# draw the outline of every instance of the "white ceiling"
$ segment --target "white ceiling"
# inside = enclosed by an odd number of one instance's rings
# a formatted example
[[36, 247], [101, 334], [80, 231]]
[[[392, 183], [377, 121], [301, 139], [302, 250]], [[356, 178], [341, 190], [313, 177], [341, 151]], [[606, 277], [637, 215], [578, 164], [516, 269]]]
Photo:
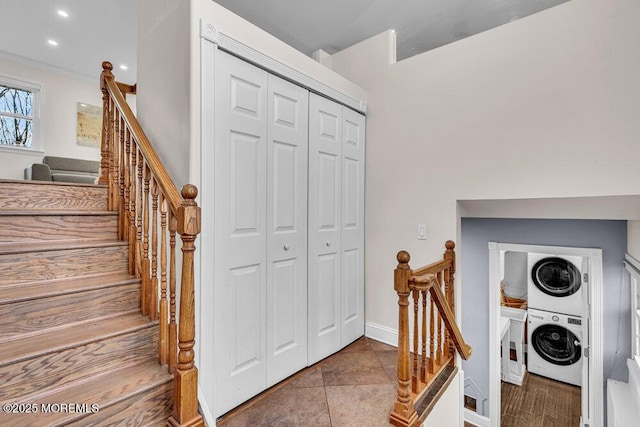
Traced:
[[[309, 56], [318, 48], [333, 53], [388, 29], [396, 29], [398, 59], [403, 59], [562, 3], [569, 0], [259, 0], [214, 0]], [[136, 80], [137, 0], [0, 0], [0, 55], [26, 58], [96, 79], [101, 71], [101, 61], [108, 60], [114, 64], [116, 79], [133, 84]], [[57, 10], [64, 10], [70, 14], [68, 18], [59, 17]], [[46, 42], [50, 39], [57, 41], [59, 46], [51, 46]], [[124, 71], [117, 67], [123, 63], [130, 68]]]
[[[115, 65], [114, 73], [119, 81], [130, 83], [136, 82], [137, 16], [137, 1], [127, 0], [0, 0], [0, 54], [15, 55], [76, 73], [97, 80], [102, 70], [101, 63], [107, 59]], [[58, 15], [57, 10], [65, 10], [69, 15], [68, 19]], [[51, 46], [46, 42], [50, 39], [57, 41], [59, 46]], [[118, 68], [122, 63], [130, 68], [125, 71]]]
[[397, 38], [397, 58], [400, 60], [529, 15], [562, 3], [569, 0], [259, 0], [214, 0], [220, 4], [308, 55], [319, 49], [334, 53], [388, 29], [395, 29]]

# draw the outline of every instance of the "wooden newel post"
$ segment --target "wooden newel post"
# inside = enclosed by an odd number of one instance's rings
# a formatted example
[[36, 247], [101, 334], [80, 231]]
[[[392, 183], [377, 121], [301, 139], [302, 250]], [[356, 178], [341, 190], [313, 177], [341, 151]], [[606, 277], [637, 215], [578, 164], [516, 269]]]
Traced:
[[107, 78], [114, 78], [112, 73], [113, 67], [110, 62], [104, 61], [102, 65], [103, 70], [100, 77], [100, 84], [102, 93], [103, 109], [102, 134], [101, 147], [100, 177], [97, 184], [106, 185], [109, 183], [110, 156], [109, 147], [109, 125], [110, 121], [109, 100], [109, 95], [105, 80]]
[[[456, 261], [455, 252], [455, 243], [449, 239], [445, 244], [446, 250], [443, 257], [446, 260], [451, 260], [451, 266], [448, 271], [447, 277], [445, 277], [445, 296], [452, 313], [455, 314], [454, 288], [455, 266]], [[450, 355], [455, 355], [455, 346], [447, 331], [448, 346]], [[450, 363], [455, 366], [455, 358]]]
[[398, 374], [397, 399], [394, 405], [394, 409], [390, 417], [390, 423], [396, 426], [414, 426], [419, 425], [419, 420], [411, 396], [410, 352], [408, 299], [411, 291], [409, 285], [409, 280], [413, 273], [409, 266], [410, 256], [408, 252], [404, 251], [400, 251], [397, 255], [398, 265], [394, 272], [394, 288], [398, 295], [399, 314], [398, 333]]
[[198, 374], [194, 362], [195, 325], [194, 266], [194, 243], [201, 226], [201, 212], [195, 201], [198, 191], [195, 186], [188, 184], [182, 188], [182, 194], [184, 201], [178, 210], [177, 220], [178, 224], [178, 232], [181, 236], [183, 257], [180, 296], [180, 306], [178, 340], [178, 346], [179, 350], [176, 370], [174, 374], [174, 401], [173, 414], [168, 423], [173, 426], [204, 426], [204, 422], [198, 411], [197, 389], [198, 385]]

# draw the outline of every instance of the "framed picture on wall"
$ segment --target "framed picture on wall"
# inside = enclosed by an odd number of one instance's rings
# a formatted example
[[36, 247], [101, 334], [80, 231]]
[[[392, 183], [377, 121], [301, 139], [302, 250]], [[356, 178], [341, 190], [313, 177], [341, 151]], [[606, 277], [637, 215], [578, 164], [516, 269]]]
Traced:
[[77, 144], [80, 145], [99, 148], [101, 144], [102, 118], [102, 107], [79, 102], [77, 104]]

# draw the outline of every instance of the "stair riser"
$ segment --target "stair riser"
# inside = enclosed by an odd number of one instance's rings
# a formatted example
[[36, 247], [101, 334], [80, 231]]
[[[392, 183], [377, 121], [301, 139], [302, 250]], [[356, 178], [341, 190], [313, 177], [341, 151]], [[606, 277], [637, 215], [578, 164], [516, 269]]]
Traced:
[[130, 312], [139, 308], [140, 296], [139, 284], [97, 290], [93, 291], [20, 302], [0, 306], [0, 341], [41, 333], [47, 329], [59, 327], [69, 323], [78, 322], [109, 316], [113, 316], [119, 313]]
[[[148, 392], [141, 396], [135, 396], [103, 410], [91, 416], [90, 419], [92, 427], [119, 427], [128, 426], [132, 427], [145, 426], [166, 426], [167, 419], [171, 416], [173, 407], [172, 403], [173, 399], [173, 383], [169, 382], [159, 386], [154, 390]], [[88, 419], [82, 421], [70, 424], [69, 427], [86, 427]]]
[[113, 246], [38, 252], [0, 255], [0, 285], [16, 284], [47, 279], [77, 277], [94, 274], [102, 274], [122, 272], [126, 272], [128, 263], [127, 259], [128, 249], [126, 245]]
[[117, 238], [117, 216], [87, 215], [78, 216], [66, 215], [35, 215], [33, 216], [0, 216], [0, 243], [11, 242], [27, 242], [49, 240], [82, 239], [102, 239]]
[[63, 185], [37, 184], [30, 182], [21, 183], [9, 182], [0, 182], [0, 210], [28, 209], [85, 210], [107, 210], [107, 189], [103, 187]]
[[[99, 405], [100, 412], [136, 395], [141, 398], [148, 392], [171, 380], [171, 378], [164, 368], [160, 367], [154, 362], [150, 362], [143, 365], [136, 365], [129, 367], [125, 367], [108, 375], [93, 378], [93, 380], [71, 386], [60, 388], [58, 392], [37, 399], [37, 403], [45, 404], [69, 402], [88, 405], [95, 403]], [[42, 411], [35, 415], [30, 413], [20, 414], [4, 414], [0, 411], [0, 425], [5, 426], [68, 426], [74, 422], [85, 421], [77, 425], [93, 425], [92, 419], [93, 415], [85, 413], [51, 412], [46, 413]]]
[[0, 369], [0, 401], [33, 401], [43, 394], [76, 380], [88, 377], [94, 374], [112, 371], [124, 365], [140, 363], [157, 356], [157, 329], [152, 327], [56, 353], [45, 355], [11, 365]]

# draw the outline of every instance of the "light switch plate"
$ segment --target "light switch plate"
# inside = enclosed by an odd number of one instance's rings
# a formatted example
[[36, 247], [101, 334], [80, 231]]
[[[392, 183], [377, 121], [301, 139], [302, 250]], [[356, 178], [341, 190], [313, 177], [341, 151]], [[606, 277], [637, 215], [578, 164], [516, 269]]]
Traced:
[[426, 224], [418, 224], [418, 229], [417, 238], [420, 240], [426, 240]]

